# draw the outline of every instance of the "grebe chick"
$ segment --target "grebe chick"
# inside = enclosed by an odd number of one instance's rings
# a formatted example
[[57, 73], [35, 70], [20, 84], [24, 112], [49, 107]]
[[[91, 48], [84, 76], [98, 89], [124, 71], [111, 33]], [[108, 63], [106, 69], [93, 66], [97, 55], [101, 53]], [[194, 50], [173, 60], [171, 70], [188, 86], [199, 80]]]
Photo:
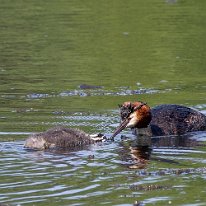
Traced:
[[122, 121], [120, 125], [115, 131], [111, 138], [113, 139], [116, 135], [120, 133], [123, 129], [127, 127], [135, 129], [136, 131], [142, 128], [147, 128], [147, 135], [152, 136], [180, 135], [189, 132], [198, 131], [202, 131], [206, 130], [206, 116], [198, 111], [184, 106], [172, 104], [165, 104], [157, 106], [151, 109], [146, 103], [140, 102], [124, 102], [120, 107], [120, 115]]
[[72, 150], [86, 146], [92, 144], [99, 141], [103, 141], [105, 138], [105, 136], [101, 134], [94, 135], [90, 135], [81, 130], [77, 129], [60, 127], [55, 127], [57, 128], [52, 128], [44, 132], [33, 134], [26, 139], [24, 147], [26, 148], [33, 149], [37, 149], [39, 150], [59, 148], [60, 149], [68, 149]]

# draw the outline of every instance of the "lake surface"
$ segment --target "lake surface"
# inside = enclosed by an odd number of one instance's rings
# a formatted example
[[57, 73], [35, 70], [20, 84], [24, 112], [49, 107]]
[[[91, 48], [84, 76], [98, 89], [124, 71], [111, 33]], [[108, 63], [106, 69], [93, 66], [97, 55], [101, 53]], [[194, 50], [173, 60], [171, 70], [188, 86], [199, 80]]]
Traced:
[[0, 203], [11, 205], [74, 205], [119, 205], [123, 206], [134, 205], [162, 205], [201, 206], [206, 204], [206, 132], [199, 132], [178, 137], [152, 138], [150, 143], [145, 143], [145, 139], [136, 139], [128, 129], [121, 133], [125, 138], [118, 135], [114, 142], [106, 142], [92, 145], [82, 150], [70, 152], [66, 151], [28, 151], [23, 148], [25, 138], [30, 134], [60, 125], [71, 127], [77, 127], [89, 133], [95, 133], [100, 132], [109, 137], [119, 123], [119, 116], [118, 105], [125, 101], [141, 100], [153, 106], [164, 103], [175, 103], [192, 107], [206, 114], [206, 12], [206, 1], [160, 0], [132, 0], [128, 1], [102, 0], [69, 0], [20, 1], [0, 0], [0, 139]]

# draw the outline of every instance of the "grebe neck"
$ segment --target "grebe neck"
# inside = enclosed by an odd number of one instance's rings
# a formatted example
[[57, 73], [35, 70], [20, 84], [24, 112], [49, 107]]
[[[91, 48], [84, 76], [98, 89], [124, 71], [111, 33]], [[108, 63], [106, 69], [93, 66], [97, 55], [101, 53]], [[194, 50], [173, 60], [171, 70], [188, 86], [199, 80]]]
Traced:
[[151, 137], [152, 136], [152, 132], [150, 124], [148, 127], [144, 128], [133, 128], [132, 131], [134, 135], [139, 136], [146, 136]]

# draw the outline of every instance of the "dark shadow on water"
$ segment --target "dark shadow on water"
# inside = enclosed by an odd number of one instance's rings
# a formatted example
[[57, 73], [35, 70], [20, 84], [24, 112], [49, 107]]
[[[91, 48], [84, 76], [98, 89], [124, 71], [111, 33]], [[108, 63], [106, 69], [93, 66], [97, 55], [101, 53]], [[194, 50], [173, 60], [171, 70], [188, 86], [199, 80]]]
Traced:
[[151, 139], [153, 148], [154, 147], [167, 147], [172, 148], [170, 147], [176, 148], [180, 148], [182, 147], [187, 148], [201, 146], [206, 146], [203, 141], [200, 141], [200, 135], [205, 134], [205, 141], [206, 139], [206, 133], [204, 132], [191, 132], [193, 133], [189, 133], [179, 136], [168, 136], [152, 137]]
[[152, 155], [152, 151], [160, 149], [165, 153], [172, 149], [172, 152], [177, 154], [181, 152], [183, 153], [186, 151], [193, 150], [199, 146], [206, 146], [205, 142], [200, 140], [200, 136], [204, 136], [203, 140], [205, 140], [206, 136], [205, 132], [195, 132], [183, 135], [179, 136], [162, 136], [157, 137], [139, 136], [132, 139], [122, 136], [122, 141], [120, 142], [121, 150], [118, 152], [122, 161], [125, 162], [122, 164], [131, 169], [144, 169], [149, 165], [150, 160], [155, 161], [167, 163], [177, 165], [181, 165], [178, 161], [160, 157], [156, 157]]

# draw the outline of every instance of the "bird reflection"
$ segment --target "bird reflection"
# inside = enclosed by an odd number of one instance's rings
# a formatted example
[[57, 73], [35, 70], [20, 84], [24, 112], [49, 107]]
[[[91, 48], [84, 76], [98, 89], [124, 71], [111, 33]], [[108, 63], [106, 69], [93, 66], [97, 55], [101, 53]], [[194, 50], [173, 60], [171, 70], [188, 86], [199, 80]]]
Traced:
[[118, 152], [120, 152], [121, 159], [123, 160], [125, 165], [132, 169], [142, 169], [146, 168], [149, 162], [152, 149], [151, 148], [151, 138], [146, 136], [140, 136], [142, 137], [135, 138], [135, 140], [128, 139], [125, 141], [123, 141], [120, 143], [122, 147], [122, 150]]
[[122, 135], [122, 140], [120, 143], [122, 149], [119, 151], [121, 159], [128, 168], [133, 169], [145, 169], [148, 165], [151, 159], [154, 161], [165, 162], [166, 162], [179, 165], [178, 161], [160, 157], [152, 157], [152, 149], [154, 150], [160, 148], [165, 149], [165, 152], [167, 152], [167, 149], [178, 149], [178, 151], [182, 149], [188, 149], [193, 148], [197, 146], [202, 146], [202, 143], [198, 141], [197, 142], [198, 138], [193, 138], [201, 132], [198, 132], [194, 133], [189, 133], [184, 135], [178, 136], [167, 136], [155, 137], [151, 137], [144, 135], [139, 135], [139, 136], [132, 139], [129, 137], [123, 137]]
[[133, 161], [133, 164], [128, 166], [130, 167], [128, 168], [135, 169], [145, 169], [149, 162], [150, 157], [151, 153], [151, 148], [148, 146], [140, 146], [132, 147], [131, 145], [130, 150], [130, 154]]

